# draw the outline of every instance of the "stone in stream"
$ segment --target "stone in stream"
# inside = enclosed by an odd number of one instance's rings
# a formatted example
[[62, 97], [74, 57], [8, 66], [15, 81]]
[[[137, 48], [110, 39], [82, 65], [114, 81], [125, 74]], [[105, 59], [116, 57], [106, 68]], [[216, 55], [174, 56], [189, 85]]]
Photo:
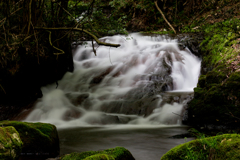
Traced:
[[19, 156], [21, 152], [23, 143], [22, 142], [20, 138], [19, 134], [14, 127], [10, 126], [6, 127], [0, 127], [0, 159], [3, 160], [13, 160], [18, 159]]
[[206, 159], [207, 156], [209, 160], [210, 159], [229, 160], [235, 160], [240, 159], [239, 148], [240, 139], [240, 135], [238, 134], [225, 134], [223, 135], [215, 136], [193, 140], [189, 142], [182, 144], [179, 145], [173, 148], [165, 154], [163, 156], [160, 160], [172, 160], [179, 159], [177, 160], [194, 159]]
[[73, 92], [71, 93], [67, 93], [65, 94], [67, 98], [71, 101], [72, 104], [76, 106], [80, 105], [89, 97], [89, 93], [83, 93]]
[[26, 122], [10, 121], [0, 121], [0, 126], [2, 126], [8, 128], [5, 126], [13, 126], [17, 131], [18, 132], [23, 143], [22, 151], [21, 155], [46, 155], [49, 157], [55, 157], [59, 155], [60, 148], [59, 147], [59, 140], [57, 131], [55, 126], [51, 124], [43, 123], [30, 123]]
[[108, 149], [101, 151], [90, 151], [79, 153], [73, 152], [75, 153], [68, 154], [62, 157], [61, 160], [135, 160], [135, 159], [130, 152], [126, 149], [122, 147], [117, 147], [115, 148]]

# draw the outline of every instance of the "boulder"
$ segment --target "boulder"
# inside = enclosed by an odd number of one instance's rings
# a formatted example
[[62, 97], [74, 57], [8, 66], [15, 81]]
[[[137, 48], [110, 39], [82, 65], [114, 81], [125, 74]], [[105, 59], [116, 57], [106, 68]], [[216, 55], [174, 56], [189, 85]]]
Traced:
[[3, 160], [13, 160], [18, 159], [19, 156], [21, 152], [23, 143], [22, 142], [20, 138], [19, 134], [14, 127], [10, 126], [6, 127], [0, 127], [0, 159]]
[[33, 123], [14, 121], [0, 121], [0, 126], [13, 126], [18, 132], [23, 143], [23, 146], [21, 155], [46, 155], [49, 157], [55, 157], [59, 155], [60, 148], [59, 147], [59, 140], [57, 131], [55, 126], [51, 124], [43, 123]]
[[135, 160], [131, 153], [126, 149], [122, 147], [117, 147], [115, 148], [108, 149], [101, 151], [89, 151], [80, 153], [76, 153], [76, 152], [66, 155], [60, 159], [63, 160]]
[[194, 99], [189, 103], [188, 108], [188, 119], [189, 125], [196, 126], [196, 124], [201, 127], [208, 125], [214, 125], [218, 126], [222, 125], [230, 127], [231, 126], [237, 126], [238, 128], [240, 122], [238, 118], [236, 118], [240, 116], [240, 108], [239, 110], [240, 102], [240, 82], [239, 84], [240, 76], [240, 72], [232, 72], [229, 64], [219, 64], [218, 66], [204, 75], [201, 75], [199, 79], [198, 86], [194, 90]]
[[239, 151], [240, 147], [240, 135], [236, 134], [225, 134], [223, 135], [216, 136], [205, 138], [197, 139], [177, 146], [173, 148], [165, 154], [163, 156], [160, 160], [171, 160], [176, 159], [180, 160], [193, 159], [210, 159], [223, 160], [221, 159], [227, 160], [240, 159], [240, 155]]

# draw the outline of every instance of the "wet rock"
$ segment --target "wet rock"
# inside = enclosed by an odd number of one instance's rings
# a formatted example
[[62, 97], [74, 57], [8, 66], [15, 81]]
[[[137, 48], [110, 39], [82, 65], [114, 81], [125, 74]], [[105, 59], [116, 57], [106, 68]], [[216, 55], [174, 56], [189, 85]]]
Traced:
[[239, 107], [240, 105], [239, 100], [240, 94], [240, 83], [239, 85], [240, 77], [240, 72], [236, 72], [232, 73], [230, 77], [227, 77], [226, 71], [222, 70], [218, 72], [216, 71], [220, 69], [214, 69], [213, 71], [209, 72], [205, 75], [201, 76], [198, 86], [194, 90], [195, 93], [194, 98], [189, 104], [188, 111], [188, 124], [197, 124], [198, 126], [211, 125], [216, 125], [239, 126], [239, 119], [240, 111]]
[[[159, 97], [144, 97], [144, 98], [136, 100], [125, 100], [113, 101], [105, 103], [101, 106], [101, 110], [107, 113], [115, 113], [131, 115], [139, 115], [146, 116], [150, 115], [157, 105], [159, 100]], [[123, 121], [127, 121], [127, 119], [123, 117]]]
[[30, 123], [26, 122], [10, 121], [0, 121], [0, 126], [5, 126], [3, 127], [9, 126], [13, 126], [17, 131], [18, 132], [23, 143], [22, 151], [21, 155], [48, 155], [48, 157], [55, 157], [60, 154], [59, 153], [60, 150], [59, 145], [59, 140], [57, 131], [55, 126], [50, 124], [42, 123]]
[[68, 121], [70, 120], [79, 118], [82, 114], [82, 112], [80, 110], [76, 109], [71, 108], [73, 109], [68, 109], [64, 114], [62, 118], [63, 120]]
[[[197, 139], [177, 146], [173, 148], [165, 154], [163, 156], [160, 160], [179, 159], [187, 159], [185, 158], [189, 156], [189, 153], [191, 153], [191, 158], [202, 159], [203, 159], [203, 155], [205, 158], [205, 156], [212, 157], [211, 159], [223, 159], [225, 160], [240, 159], [240, 155], [238, 151], [239, 150], [240, 136], [240, 135], [236, 134], [225, 134], [223, 135], [222, 135], [211, 137], [201, 139]], [[198, 151], [203, 151], [201, 152]]]
[[73, 153], [66, 155], [61, 158], [63, 160], [70, 160], [74, 159], [89, 160], [93, 160], [91, 159], [98, 160], [107, 160], [105, 159], [112, 160], [135, 160], [135, 159], [130, 152], [126, 149], [122, 147], [117, 147], [115, 148], [108, 149], [101, 151], [90, 151], [79, 153]]
[[176, 38], [177, 38], [179, 42], [179, 47], [181, 50], [185, 50], [187, 48], [195, 55], [199, 57], [202, 57], [202, 54], [200, 50], [200, 44], [204, 38], [204, 35], [201, 33], [183, 33], [185, 34], [180, 34], [176, 35], [175, 39]]
[[101, 118], [101, 123], [104, 124], [119, 124], [120, 122], [118, 116], [110, 115], [104, 115], [102, 119]]
[[90, 83], [90, 87], [92, 87], [96, 85], [101, 83], [105, 76], [109, 74], [113, 69], [113, 67], [110, 67], [108, 68], [103, 72], [99, 74], [99, 75], [94, 77], [91, 81]]
[[65, 94], [66, 96], [71, 102], [73, 104], [76, 106], [81, 105], [83, 102], [84, 101], [89, 97], [89, 93], [84, 93], [74, 92], [70, 92], [72, 93], [67, 93]]
[[6, 127], [0, 127], [0, 159], [3, 160], [15, 160], [19, 158], [22, 148], [23, 143], [22, 142], [20, 137], [19, 134], [14, 127], [10, 126]]

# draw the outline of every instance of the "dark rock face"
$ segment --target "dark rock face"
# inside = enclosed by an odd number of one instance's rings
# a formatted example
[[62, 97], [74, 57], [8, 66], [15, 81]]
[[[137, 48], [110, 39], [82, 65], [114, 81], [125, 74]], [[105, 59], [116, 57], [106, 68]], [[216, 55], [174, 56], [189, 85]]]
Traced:
[[2, 121], [1, 120], [0, 125], [4, 127], [8, 126], [12, 126], [16, 129], [19, 134], [23, 144], [21, 155], [33, 155], [31, 156], [38, 155], [46, 155], [49, 157], [54, 157], [58, 156], [60, 151], [58, 134], [55, 126], [50, 124], [42, 123], [29, 123], [25, 122], [9, 121]]
[[53, 83], [62, 78], [63, 75], [68, 71], [73, 71], [73, 63], [71, 50], [70, 43], [65, 43], [62, 47], [64, 48], [65, 54], [59, 55], [58, 57], [52, 53], [45, 53], [45, 56], [38, 56], [32, 55], [26, 52], [26, 48], [22, 47], [18, 48], [18, 54], [19, 58], [18, 63], [16, 71], [12, 72], [8, 67], [4, 68], [0, 68], [1, 73], [0, 82], [1, 87], [0, 90], [0, 112], [4, 112], [5, 116], [0, 115], [0, 120], [4, 120], [13, 118], [15, 116], [15, 112], [21, 112], [23, 108], [28, 108], [30, 104], [34, 102], [38, 98], [42, 97], [42, 93], [40, 87], [48, 84]]
[[201, 33], [182, 33], [184, 34], [179, 34], [174, 38], [177, 38], [179, 42], [179, 47], [182, 51], [183, 50], [187, 47], [192, 53], [198, 57], [202, 57], [202, 54], [200, 48], [200, 44], [204, 38], [204, 35]]

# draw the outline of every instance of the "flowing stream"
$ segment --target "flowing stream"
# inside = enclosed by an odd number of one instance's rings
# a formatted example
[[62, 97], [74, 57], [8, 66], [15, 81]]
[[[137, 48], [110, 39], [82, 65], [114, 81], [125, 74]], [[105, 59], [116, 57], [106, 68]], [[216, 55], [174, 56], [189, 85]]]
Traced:
[[135, 33], [126, 37], [119, 35], [101, 38], [105, 42], [122, 44], [117, 48], [94, 45], [97, 56], [94, 55], [91, 43], [79, 46], [73, 54], [75, 71], [72, 73], [66, 73], [62, 79], [58, 82], [58, 88], [55, 83], [42, 88], [43, 96], [36, 105], [34, 109], [27, 117], [24, 121], [37, 121], [51, 123], [56, 125], [59, 131], [61, 146], [61, 155], [75, 151], [81, 152], [82, 151], [104, 149], [121, 145], [131, 151], [137, 160], [146, 159], [153, 160], [158, 159], [169, 149], [185, 141], [166, 138], [176, 133], [179, 134], [186, 132], [186, 127], [181, 126], [181, 122], [184, 116], [184, 109], [187, 103], [193, 97], [193, 89], [197, 84], [198, 78], [200, 71], [201, 60], [195, 56], [186, 48], [183, 50], [179, 50], [177, 40], [171, 39], [166, 36], [146, 36]]

